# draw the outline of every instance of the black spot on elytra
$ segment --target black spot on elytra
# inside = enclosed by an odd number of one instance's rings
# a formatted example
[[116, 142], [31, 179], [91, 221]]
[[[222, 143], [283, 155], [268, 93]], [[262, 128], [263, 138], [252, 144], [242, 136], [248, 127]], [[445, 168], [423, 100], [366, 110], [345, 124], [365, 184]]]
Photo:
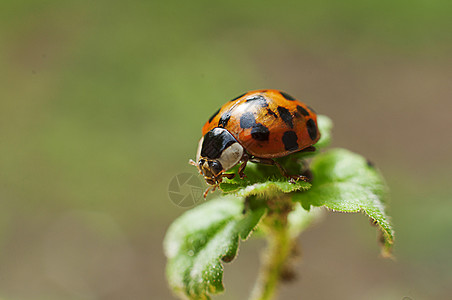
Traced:
[[231, 102], [236, 100], [246, 95], [248, 93], [243, 93], [245, 94], [242, 94], [238, 96], [231, 100], [230, 99]]
[[307, 127], [308, 133], [311, 139], [314, 140], [316, 139], [318, 134], [317, 127], [315, 123], [312, 119], [309, 119], [306, 124], [307, 124]]
[[217, 114], [218, 116], [219, 111], [220, 113], [221, 108], [219, 109], [210, 117], [208, 121], [209, 121], [209, 123], [214, 119]]
[[256, 125], [255, 117], [254, 117], [253, 113], [249, 112], [247, 112], [243, 114], [242, 115], [240, 118], [240, 127], [244, 129], [249, 128], [251, 128]]
[[231, 114], [228, 110], [228, 112], [224, 113], [221, 117], [218, 123], [218, 126], [221, 127], [226, 127], [228, 123], [231, 116]]
[[252, 128], [251, 133], [251, 135], [253, 139], [260, 141], [268, 141], [269, 139], [269, 129], [265, 126], [259, 123], [258, 123]]
[[292, 101], [296, 100], [295, 98], [288, 94], [284, 92], [280, 91], [280, 94], [287, 100]]
[[309, 112], [306, 109], [299, 105], [297, 105], [297, 110], [301, 115], [305, 116], [309, 116]]
[[224, 150], [234, 143], [238, 141], [226, 130], [219, 128], [214, 128], [207, 133], [204, 137], [201, 152], [201, 157], [205, 157], [210, 159], [214, 159], [219, 158]]
[[373, 162], [368, 159], [367, 158], [366, 162], [369, 167], [374, 168], [375, 166]]
[[282, 141], [286, 150], [289, 151], [297, 150], [298, 148], [298, 138], [295, 132], [293, 131], [287, 131], [283, 133]]
[[280, 116], [285, 123], [292, 128], [293, 128], [293, 118], [290, 112], [285, 108], [280, 106], [279, 105], [277, 109], [278, 111]]
[[247, 99], [246, 102], [253, 102], [253, 104], [260, 105], [262, 107], [268, 107], [268, 104], [265, 98], [261, 95], [256, 95]]
[[275, 119], [278, 118], [278, 115], [270, 109], [268, 107], [267, 110], [267, 115], [269, 115], [275, 118]]

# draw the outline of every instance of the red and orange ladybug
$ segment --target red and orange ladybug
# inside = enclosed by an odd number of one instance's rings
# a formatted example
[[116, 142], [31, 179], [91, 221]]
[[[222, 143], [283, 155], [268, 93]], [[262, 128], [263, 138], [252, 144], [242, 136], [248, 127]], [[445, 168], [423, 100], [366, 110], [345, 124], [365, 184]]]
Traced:
[[318, 129], [316, 113], [306, 105], [284, 92], [276, 90], [269, 89], [248, 92], [233, 99], [225, 104], [211, 116], [202, 129], [203, 136], [200, 140], [195, 162], [191, 160], [191, 164], [196, 166], [208, 184], [213, 186], [206, 190], [205, 197], [209, 189], [218, 187], [224, 177], [231, 179], [236, 175], [224, 172], [241, 163], [238, 173], [242, 179], [244, 176], [244, 170], [248, 161], [270, 165], [276, 165], [283, 176], [287, 177], [293, 180], [308, 180], [304, 175], [289, 175], [274, 158], [283, 157], [295, 152], [313, 150], [313, 146], [321, 137]]

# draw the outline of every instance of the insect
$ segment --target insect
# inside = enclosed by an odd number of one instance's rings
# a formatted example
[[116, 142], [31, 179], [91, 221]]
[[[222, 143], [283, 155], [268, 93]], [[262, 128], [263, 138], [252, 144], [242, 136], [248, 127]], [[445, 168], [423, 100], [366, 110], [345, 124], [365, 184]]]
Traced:
[[232, 179], [235, 173], [224, 173], [241, 162], [238, 172], [241, 179], [245, 177], [244, 171], [248, 161], [258, 163], [276, 166], [282, 175], [290, 179], [290, 181], [301, 180], [307, 181], [309, 179], [302, 175], [289, 175], [286, 171], [274, 158], [283, 157], [295, 152], [304, 151], [315, 151], [313, 145], [319, 140], [320, 134], [318, 129], [316, 113], [306, 105], [284, 92], [272, 89], [251, 91], [232, 99], [215, 112], [204, 125], [196, 156], [196, 162], [190, 159], [190, 164], [195, 165], [210, 187], [204, 193], [205, 198], [210, 190], [214, 191], [222, 181], [224, 177]]

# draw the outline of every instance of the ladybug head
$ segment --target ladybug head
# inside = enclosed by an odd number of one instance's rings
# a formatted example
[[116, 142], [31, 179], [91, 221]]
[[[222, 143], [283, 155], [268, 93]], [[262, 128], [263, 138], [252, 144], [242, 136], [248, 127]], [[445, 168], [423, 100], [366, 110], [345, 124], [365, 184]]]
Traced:
[[198, 161], [197, 165], [200, 172], [204, 177], [206, 181], [209, 185], [215, 185], [220, 181], [216, 178], [225, 170], [223, 170], [223, 166], [221, 164], [218, 160], [208, 160], [204, 158], [200, 158]]
[[199, 171], [204, 177], [204, 178], [209, 185], [217, 185], [222, 182], [223, 172], [229, 170], [241, 160], [244, 152], [243, 148], [227, 130], [222, 128], [214, 128], [202, 137], [199, 143], [195, 165], [197, 166]]

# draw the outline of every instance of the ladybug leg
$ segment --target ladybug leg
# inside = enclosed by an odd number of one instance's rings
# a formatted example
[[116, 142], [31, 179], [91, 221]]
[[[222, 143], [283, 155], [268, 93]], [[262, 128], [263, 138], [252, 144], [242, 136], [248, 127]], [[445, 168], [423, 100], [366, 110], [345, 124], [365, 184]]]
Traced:
[[206, 198], [207, 198], [208, 193], [211, 192], [213, 193], [219, 186], [219, 184], [215, 184], [217, 185], [209, 186], [205, 191], [203, 195], [205, 199]]
[[224, 173], [220, 176], [222, 177], [225, 177], [229, 179], [233, 179], [234, 178], [236, 174], [234, 173]]
[[263, 158], [253, 157], [250, 161], [263, 164], [270, 165], [275, 165], [283, 176], [289, 178], [289, 182], [293, 183], [299, 180], [302, 180], [306, 182], [309, 181], [309, 177], [302, 175], [292, 175], [288, 174], [286, 170], [276, 161], [270, 158]]
[[227, 178], [231, 179], [236, 175], [232, 173], [233, 174], [221, 174], [220, 181], [216, 181], [218, 182], [214, 185], [209, 186], [205, 191], [203, 195], [205, 199], [206, 198], [207, 198], [208, 193], [211, 192], [213, 193], [219, 186], [221, 182], [221, 178], [223, 177], [227, 177]]
[[242, 158], [242, 162], [243, 161], [239, 168], [238, 173], [241, 179], [242, 179], [247, 176], [244, 174], [244, 170], [246, 166], [249, 159], [248, 155], [244, 155]]
[[301, 175], [291, 175], [287, 173], [287, 172], [278, 162], [274, 161], [280, 172], [284, 177], [290, 178], [289, 181], [289, 182], [294, 183], [299, 180], [301, 180], [307, 182], [309, 181], [309, 178], [307, 176]]
[[204, 199], [205, 197], [206, 199], [209, 192], [212, 188], [212, 186], [209, 186], [205, 191], [203, 195]]
[[306, 169], [303, 173], [302, 171], [302, 175], [303, 175], [308, 178], [307, 182], [311, 182], [313, 177], [313, 175], [310, 169]]

